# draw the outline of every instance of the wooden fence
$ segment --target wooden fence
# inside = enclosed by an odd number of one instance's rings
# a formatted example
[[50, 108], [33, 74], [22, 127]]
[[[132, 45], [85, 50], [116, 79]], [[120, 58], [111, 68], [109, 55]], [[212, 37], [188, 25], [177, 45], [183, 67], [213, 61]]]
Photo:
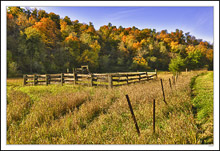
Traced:
[[60, 85], [67, 84], [75, 84], [91, 86], [104, 86], [108, 87], [119, 86], [137, 82], [145, 81], [157, 78], [157, 72], [128, 72], [124, 73], [100, 73], [84, 74], [70, 73], [50, 74], [41, 75], [37, 74], [31, 75], [24, 75], [23, 77], [24, 81], [24, 85], [39, 85], [58, 84], [62, 84]]

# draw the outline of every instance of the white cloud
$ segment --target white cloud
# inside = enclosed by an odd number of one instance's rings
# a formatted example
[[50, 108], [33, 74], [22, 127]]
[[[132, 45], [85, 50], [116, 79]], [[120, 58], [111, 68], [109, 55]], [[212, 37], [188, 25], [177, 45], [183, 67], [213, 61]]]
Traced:
[[125, 17], [129, 17], [129, 14], [132, 15], [132, 13], [140, 11], [144, 9], [145, 8], [134, 8], [136, 9], [131, 9], [127, 10], [119, 11], [110, 15], [108, 18], [108, 19], [112, 21], [119, 20]]

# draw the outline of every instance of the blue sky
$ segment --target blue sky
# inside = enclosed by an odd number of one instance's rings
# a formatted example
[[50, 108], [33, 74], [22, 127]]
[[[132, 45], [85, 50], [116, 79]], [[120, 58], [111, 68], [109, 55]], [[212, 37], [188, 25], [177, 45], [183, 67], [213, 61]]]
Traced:
[[179, 29], [184, 31], [184, 33], [188, 32], [197, 38], [202, 39], [211, 43], [213, 43], [213, 7], [37, 7], [38, 9], [42, 9], [49, 13], [53, 12], [57, 14], [62, 18], [66, 16], [70, 17], [71, 20], [79, 20], [79, 22], [86, 23], [92, 22], [95, 28], [97, 29], [101, 26], [106, 25], [110, 22], [117, 27], [121, 26], [126, 27], [130, 27], [134, 26], [140, 29], [147, 28], [156, 29], [156, 31], [160, 31], [166, 29], [170, 32]]

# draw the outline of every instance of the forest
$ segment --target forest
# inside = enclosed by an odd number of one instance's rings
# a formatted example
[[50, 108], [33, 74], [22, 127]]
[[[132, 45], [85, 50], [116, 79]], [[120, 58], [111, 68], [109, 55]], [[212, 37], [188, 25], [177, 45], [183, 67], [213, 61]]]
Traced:
[[73, 68], [79, 67], [82, 65], [89, 65], [90, 72], [112, 72], [135, 71], [159, 70], [175, 72], [179, 72], [186, 69], [191, 70], [204, 68], [213, 69], [213, 45], [201, 39], [197, 39], [188, 32], [184, 33], [182, 30], [178, 29], [174, 32], [169, 33], [165, 30], [158, 32], [154, 29], [144, 28], [146, 29], [139, 29], [134, 26], [125, 28], [121, 26], [117, 27], [111, 24], [101, 26], [97, 31], [92, 22], [87, 23], [81, 23], [77, 20], [71, 20], [67, 15], [63, 18], [52, 12], [48, 13], [44, 10], [32, 9], [25, 9], [18, 7], [7, 7], [7, 77], [14, 77], [29, 73], [57, 73], [69, 71], [72, 72]]

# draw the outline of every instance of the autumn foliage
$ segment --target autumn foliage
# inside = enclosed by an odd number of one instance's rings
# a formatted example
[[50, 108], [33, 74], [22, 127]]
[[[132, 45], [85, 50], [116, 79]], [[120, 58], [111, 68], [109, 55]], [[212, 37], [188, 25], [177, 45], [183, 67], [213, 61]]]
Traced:
[[102, 26], [96, 30], [91, 22], [89, 24], [81, 23], [76, 19], [73, 21], [67, 16], [63, 18], [52, 12], [48, 13], [43, 10], [26, 10], [19, 7], [8, 7], [7, 12], [7, 53], [10, 54], [7, 59], [8, 71], [8, 75], [13, 74], [9, 72], [14, 71], [13, 73], [21, 74], [26, 73], [52, 73], [65, 72], [67, 68], [71, 69], [87, 63], [90, 67], [92, 72], [107, 72], [130, 71], [144, 70], [148, 69], [169, 70], [169, 65], [174, 59], [183, 61], [182, 68], [194, 69], [206, 67], [213, 69], [213, 45], [196, 38], [188, 33], [184, 33], [182, 30], [176, 29], [176, 31], [169, 33], [165, 30], [158, 32], [154, 29], [139, 29], [133, 26], [125, 28], [121, 26], [117, 28], [110, 23]]

